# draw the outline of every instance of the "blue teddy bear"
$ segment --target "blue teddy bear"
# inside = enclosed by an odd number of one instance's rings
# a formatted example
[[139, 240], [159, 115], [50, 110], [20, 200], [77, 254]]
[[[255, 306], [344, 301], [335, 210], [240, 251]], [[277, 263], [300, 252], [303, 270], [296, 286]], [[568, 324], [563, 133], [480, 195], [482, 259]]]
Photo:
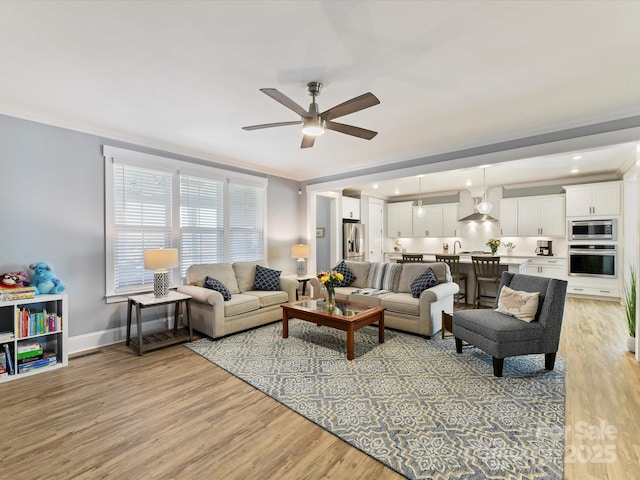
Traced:
[[31, 285], [35, 287], [35, 295], [44, 294], [55, 294], [63, 292], [66, 288], [63, 282], [56, 277], [53, 266], [45, 262], [40, 262], [35, 264], [30, 265], [29, 268], [34, 271], [34, 279]]

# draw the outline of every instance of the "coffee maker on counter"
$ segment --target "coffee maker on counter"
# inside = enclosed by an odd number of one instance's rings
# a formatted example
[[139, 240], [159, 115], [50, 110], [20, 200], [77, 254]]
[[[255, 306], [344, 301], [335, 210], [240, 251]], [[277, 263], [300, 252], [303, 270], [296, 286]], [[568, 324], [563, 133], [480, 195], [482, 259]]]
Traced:
[[537, 246], [535, 252], [537, 255], [542, 256], [551, 256], [553, 255], [552, 250], [552, 241], [548, 240], [538, 240], [537, 242]]

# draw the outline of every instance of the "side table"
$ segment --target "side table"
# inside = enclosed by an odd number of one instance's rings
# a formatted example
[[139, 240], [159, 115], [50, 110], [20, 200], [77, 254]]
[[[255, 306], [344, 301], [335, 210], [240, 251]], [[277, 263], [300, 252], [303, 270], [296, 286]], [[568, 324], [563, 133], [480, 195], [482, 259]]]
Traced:
[[442, 339], [443, 339], [448, 336], [453, 336], [451, 335], [446, 335], [445, 333], [446, 331], [452, 333], [453, 328], [452, 325], [452, 314], [443, 311], [442, 314], [442, 330], [441, 328]]
[[[305, 275], [301, 276], [295, 275], [287, 275], [284, 277], [297, 280], [300, 283], [302, 283], [302, 290], [301, 295], [304, 296], [306, 295], [306, 287], [308, 282], [316, 276], [312, 275]], [[296, 290], [296, 300], [299, 300], [298, 290]]]
[[[193, 335], [191, 321], [191, 296], [171, 290], [168, 295], [164, 297], [155, 297], [153, 293], [149, 294], [130, 296], [128, 299], [126, 345], [137, 346], [138, 355], [143, 355], [144, 352], [166, 346], [184, 342], [188, 340], [193, 342]], [[171, 304], [175, 304], [174, 317], [174, 328], [142, 335], [142, 317], [141, 310], [145, 308], [158, 306]], [[132, 309], [136, 306], [137, 334], [136, 338], [131, 338], [131, 323]], [[185, 305], [187, 328], [178, 328], [178, 321], [182, 304]]]

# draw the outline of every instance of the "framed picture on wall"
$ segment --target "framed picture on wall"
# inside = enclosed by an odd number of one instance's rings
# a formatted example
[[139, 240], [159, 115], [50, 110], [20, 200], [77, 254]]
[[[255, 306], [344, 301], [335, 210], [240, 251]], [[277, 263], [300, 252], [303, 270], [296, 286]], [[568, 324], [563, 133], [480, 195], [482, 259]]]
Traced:
[[316, 237], [324, 237], [325, 233], [325, 228], [316, 228]]

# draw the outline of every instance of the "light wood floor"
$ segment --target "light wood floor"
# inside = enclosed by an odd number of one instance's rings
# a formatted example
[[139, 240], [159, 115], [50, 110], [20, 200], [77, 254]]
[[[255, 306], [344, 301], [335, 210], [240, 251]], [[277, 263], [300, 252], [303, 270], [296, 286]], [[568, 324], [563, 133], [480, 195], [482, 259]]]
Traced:
[[[397, 479], [401, 476], [180, 345], [138, 356], [121, 344], [71, 359], [69, 367], [0, 385], [0, 478], [7, 479], [159, 479]], [[625, 349], [625, 328], [621, 306], [613, 303], [568, 299], [559, 355], [567, 359], [567, 378], [565, 479], [640, 479], [640, 366]], [[595, 429], [605, 426], [604, 436]]]

